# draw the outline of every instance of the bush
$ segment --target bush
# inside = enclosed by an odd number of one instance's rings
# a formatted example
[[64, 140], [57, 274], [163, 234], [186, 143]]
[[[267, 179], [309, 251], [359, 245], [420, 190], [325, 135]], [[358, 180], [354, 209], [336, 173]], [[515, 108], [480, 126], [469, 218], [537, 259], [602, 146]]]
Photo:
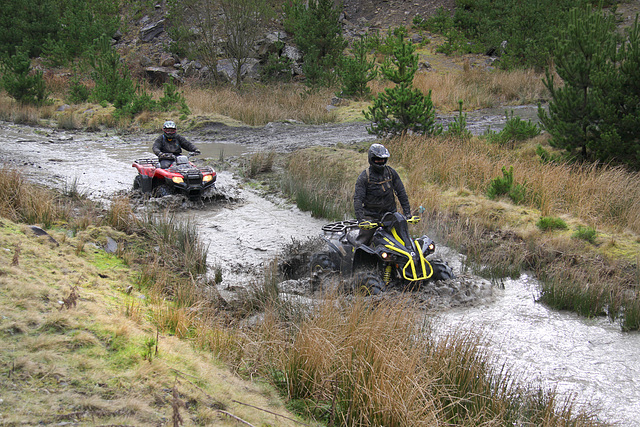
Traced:
[[274, 44], [278, 53], [270, 53], [264, 66], [261, 70], [261, 79], [266, 82], [284, 81], [287, 82], [291, 80], [292, 76], [292, 72], [291, 67], [293, 62], [290, 58], [280, 55], [284, 47], [284, 42], [278, 41]]
[[504, 129], [498, 133], [488, 130], [487, 135], [489, 142], [504, 145], [513, 145], [517, 142], [526, 140], [534, 137], [540, 134], [541, 130], [539, 126], [529, 120], [527, 121], [522, 120], [519, 116], [514, 116], [513, 111], [511, 113], [507, 112], [505, 114], [507, 119]]
[[352, 51], [353, 57], [344, 57], [341, 62], [339, 73], [342, 81], [341, 92], [343, 96], [355, 96], [361, 98], [369, 97], [371, 91], [367, 84], [377, 76], [377, 71], [374, 59], [371, 61], [367, 61], [367, 40], [368, 36], [363, 36], [358, 40], [354, 40]]
[[448, 128], [445, 134], [465, 140], [470, 138], [472, 135], [470, 131], [466, 127], [467, 122], [466, 121], [467, 113], [463, 114], [463, 101], [459, 99], [459, 116], [455, 117], [453, 122], [449, 124]]
[[536, 224], [539, 229], [543, 231], [558, 230], [567, 229], [568, 227], [565, 221], [560, 218], [552, 217], [541, 217]]
[[[172, 79], [169, 82], [164, 84], [163, 89], [163, 95], [158, 102], [158, 106], [161, 111], [166, 111], [177, 110], [186, 115], [190, 114], [190, 110], [186, 103], [186, 100], [182, 92], [178, 91]], [[153, 104], [151, 103], [150, 107], [153, 108]]]
[[74, 104], [80, 104], [86, 102], [89, 98], [91, 94], [91, 90], [87, 86], [83, 84], [77, 78], [73, 78], [67, 94], [67, 102]]
[[319, 85], [330, 86], [334, 81], [334, 75], [333, 70], [337, 65], [347, 43], [342, 34], [342, 27], [340, 21], [340, 11], [335, 8], [333, 0], [294, 0], [285, 4], [285, 30], [293, 33], [294, 40], [296, 44], [304, 54], [303, 70], [306, 78], [305, 82], [312, 86]]
[[515, 184], [513, 174], [513, 166], [507, 171], [505, 166], [502, 169], [503, 176], [494, 178], [491, 182], [487, 191], [487, 197], [490, 199], [495, 199], [506, 194], [515, 204], [520, 204], [526, 198], [526, 183], [522, 184]]

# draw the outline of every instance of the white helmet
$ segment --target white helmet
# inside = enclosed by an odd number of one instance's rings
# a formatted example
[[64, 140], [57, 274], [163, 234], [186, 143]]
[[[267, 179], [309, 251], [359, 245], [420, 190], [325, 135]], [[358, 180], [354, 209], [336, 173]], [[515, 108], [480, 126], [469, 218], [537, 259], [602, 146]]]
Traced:
[[164, 135], [168, 137], [169, 138], [173, 138], [175, 135], [177, 130], [175, 122], [171, 121], [165, 121], [163, 125], [163, 129]]

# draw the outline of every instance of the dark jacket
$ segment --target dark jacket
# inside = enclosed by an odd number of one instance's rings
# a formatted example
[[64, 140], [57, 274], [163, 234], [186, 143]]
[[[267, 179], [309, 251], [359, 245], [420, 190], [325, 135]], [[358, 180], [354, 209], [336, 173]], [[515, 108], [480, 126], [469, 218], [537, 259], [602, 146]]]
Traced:
[[396, 201], [394, 195], [397, 196], [405, 216], [410, 217], [410, 206], [408, 197], [403, 184], [397, 172], [389, 166], [385, 166], [381, 172], [376, 171], [377, 168], [370, 167], [361, 173], [356, 182], [354, 197], [354, 206], [356, 218], [360, 221], [367, 217], [380, 220], [385, 212], [396, 212]]
[[190, 142], [185, 138], [180, 135], [176, 134], [172, 142], [169, 142], [163, 134], [158, 137], [155, 141], [152, 148], [154, 154], [158, 155], [161, 153], [170, 153], [176, 155], [180, 155], [183, 149], [192, 152], [197, 150], [194, 144]]

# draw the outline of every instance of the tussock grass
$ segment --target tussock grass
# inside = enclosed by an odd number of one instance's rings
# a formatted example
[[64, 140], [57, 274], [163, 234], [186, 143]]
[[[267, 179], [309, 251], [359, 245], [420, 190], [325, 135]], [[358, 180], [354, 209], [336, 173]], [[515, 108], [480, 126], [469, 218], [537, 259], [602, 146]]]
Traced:
[[19, 172], [5, 167], [0, 167], [0, 215], [15, 221], [21, 221], [30, 224], [39, 224], [45, 227], [51, 226], [54, 221], [63, 217], [66, 213], [62, 206], [57, 202], [53, 192], [49, 189], [44, 187], [29, 184]]
[[283, 176], [281, 184], [284, 191], [295, 199], [299, 209], [310, 211], [315, 216], [338, 220], [349, 214], [353, 216], [353, 186], [358, 175], [367, 165], [366, 155], [358, 154], [350, 150], [338, 149], [324, 149], [318, 147], [297, 151], [289, 156], [286, 168], [288, 173]]
[[[230, 86], [203, 87], [193, 83], [180, 87], [193, 116], [206, 117], [226, 116], [251, 126], [261, 126], [270, 122], [290, 120], [313, 124], [334, 122], [340, 116], [327, 108], [337, 88], [310, 89], [300, 83], [260, 84], [247, 84], [239, 90]], [[457, 111], [461, 99], [465, 109], [475, 109], [507, 104], [518, 105], [544, 100], [547, 96], [539, 74], [529, 71], [501, 71], [485, 72], [470, 69], [459, 73], [417, 73], [414, 86], [425, 93], [431, 90], [433, 103], [439, 111], [450, 112]], [[104, 127], [121, 129], [158, 128], [168, 114], [143, 112], [132, 118], [115, 118], [113, 106], [102, 107], [96, 104], [73, 105], [65, 111], [56, 111], [57, 107], [65, 103], [71, 83], [67, 77], [57, 77], [50, 73], [46, 79], [48, 87], [52, 91], [53, 105], [38, 107], [20, 106], [4, 93], [0, 93], [0, 119], [24, 124], [38, 124], [45, 120], [51, 119], [54, 125], [64, 129], [84, 128], [97, 131]], [[377, 79], [369, 83], [375, 96], [391, 85], [388, 81]], [[147, 88], [153, 99], [158, 100], [163, 96], [163, 88]], [[362, 117], [358, 111], [357, 117]]]
[[259, 368], [270, 373], [276, 382], [285, 390], [293, 405], [330, 425], [361, 426], [383, 425], [387, 426], [478, 425], [509, 425], [521, 422], [547, 426], [564, 425], [599, 425], [593, 416], [583, 413], [572, 413], [571, 403], [559, 402], [553, 392], [520, 386], [524, 383], [504, 369], [496, 368], [491, 355], [478, 335], [434, 332], [425, 321], [422, 312], [403, 299], [373, 301], [365, 298], [346, 299], [330, 295], [314, 307], [313, 312], [293, 329], [278, 322], [276, 313], [267, 312], [265, 320], [251, 335]]
[[[296, 425], [274, 391], [242, 380], [221, 368], [211, 352], [194, 351], [189, 341], [177, 337], [190, 337], [203, 348], [214, 349], [241, 367], [241, 362], [232, 360], [233, 354], [242, 356], [242, 337], [218, 312], [217, 300], [206, 285], [192, 280], [184, 264], [160, 265], [161, 255], [180, 256], [173, 247], [167, 254], [148, 248], [160, 245], [149, 237], [177, 240], [199, 247], [190, 225], [183, 225], [161, 224], [162, 218], [148, 222], [132, 220], [128, 200], [122, 198], [112, 204], [107, 220], [136, 234], [127, 243], [130, 265], [139, 266], [148, 254], [158, 270], [167, 275], [150, 284], [147, 298], [142, 299], [132, 278], [136, 275], [120, 261], [93, 246], [84, 245], [85, 240], [98, 243], [103, 233], [119, 234], [102, 224], [95, 211], [88, 226], [76, 235], [49, 230], [61, 243], [59, 247], [30, 236], [26, 227], [13, 223], [4, 212], [14, 213], [16, 206], [32, 209], [32, 205], [16, 200], [0, 212], [0, 237], [3, 247], [21, 248], [19, 262], [11, 266], [16, 251], [0, 251], [0, 305], [4, 317], [0, 329], [1, 363], [0, 388], [6, 391], [3, 404], [12, 408], [1, 415], [4, 423], [50, 424], [67, 422], [112, 425], [160, 425], [179, 411], [188, 425], [235, 425], [236, 421], [224, 417], [221, 410], [253, 425], [266, 425], [273, 422], [275, 412], [288, 418], [278, 418], [278, 425]], [[70, 301], [70, 289], [77, 289], [76, 303], [60, 306], [57, 301]], [[57, 196], [49, 192], [41, 194], [40, 203], [52, 203]], [[30, 183], [19, 181], [26, 189], [15, 197], [31, 195]], [[188, 406], [175, 406], [176, 399], [191, 402]], [[2, 171], [1, 178], [19, 177]], [[172, 284], [171, 293], [167, 294], [165, 284]], [[175, 398], [165, 390], [176, 390]], [[33, 217], [32, 211], [20, 216]], [[255, 408], [269, 408], [270, 413]], [[76, 251], [83, 244], [84, 251]]]
[[161, 216], [147, 215], [141, 222], [141, 227], [150, 234], [151, 239], [157, 242], [160, 246], [161, 259], [166, 268], [183, 272], [194, 277], [206, 272], [208, 247], [199, 239], [196, 224], [189, 220], [178, 220], [168, 212]]
[[[423, 185], [433, 183], [444, 189], [466, 189], [478, 194], [484, 192], [492, 178], [499, 176], [502, 166], [513, 166], [515, 182], [526, 183], [526, 194], [523, 204], [536, 208], [545, 216], [567, 214], [591, 224], [606, 226], [619, 231], [625, 229], [640, 233], [640, 178], [638, 173], [628, 172], [624, 168], [593, 165], [546, 164], [528, 156], [522, 158], [512, 151], [486, 144], [482, 138], [473, 138], [467, 144], [453, 139], [409, 137], [389, 142], [396, 161], [414, 172], [413, 181]], [[422, 169], [416, 165], [425, 165]]]

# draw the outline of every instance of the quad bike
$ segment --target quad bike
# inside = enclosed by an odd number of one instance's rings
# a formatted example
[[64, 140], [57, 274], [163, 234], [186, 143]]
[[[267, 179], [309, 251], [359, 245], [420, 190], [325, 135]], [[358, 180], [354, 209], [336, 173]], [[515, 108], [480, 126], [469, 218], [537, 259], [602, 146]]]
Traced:
[[212, 167], [198, 167], [191, 162], [186, 155], [175, 156], [175, 161], [169, 168], [161, 168], [159, 159], [141, 159], [135, 160], [132, 166], [138, 170], [138, 174], [134, 180], [133, 188], [140, 191], [144, 194], [150, 194], [157, 198], [173, 194], [182, 194], [192, 200], [200, 199], [204, 195], [206, 190], [214, 188], [214, 184], [216, 180], [216, 173]]
[[[446, 262], [438, 259], [427, 260], [427, 257], [435, 252], [435, 245], [432, 239], [425, 235], [413, 240], [408, 232], [408, 223], [418, 223], [420, 218], [415, 216], [408, 220], [398, 212], [385, 214], [380, 222], [349, 220], [328, 224], [322, 227], [324, 238], [328, 245], [328, 251], [314, 254], [311, 258], [310, 266], [314, 288], [320, 283], [327, 274], [338, 273], [344, 277], [351, 277], [349, 290], [374, 295], [389, 289], [397, 289], [402, 291], [417, 290], [428, 281], [445, 280], [455, 278], [453, 271]], [[357, 243], [354, 233], [359, 228], [376, 228], [369, 245]]]

